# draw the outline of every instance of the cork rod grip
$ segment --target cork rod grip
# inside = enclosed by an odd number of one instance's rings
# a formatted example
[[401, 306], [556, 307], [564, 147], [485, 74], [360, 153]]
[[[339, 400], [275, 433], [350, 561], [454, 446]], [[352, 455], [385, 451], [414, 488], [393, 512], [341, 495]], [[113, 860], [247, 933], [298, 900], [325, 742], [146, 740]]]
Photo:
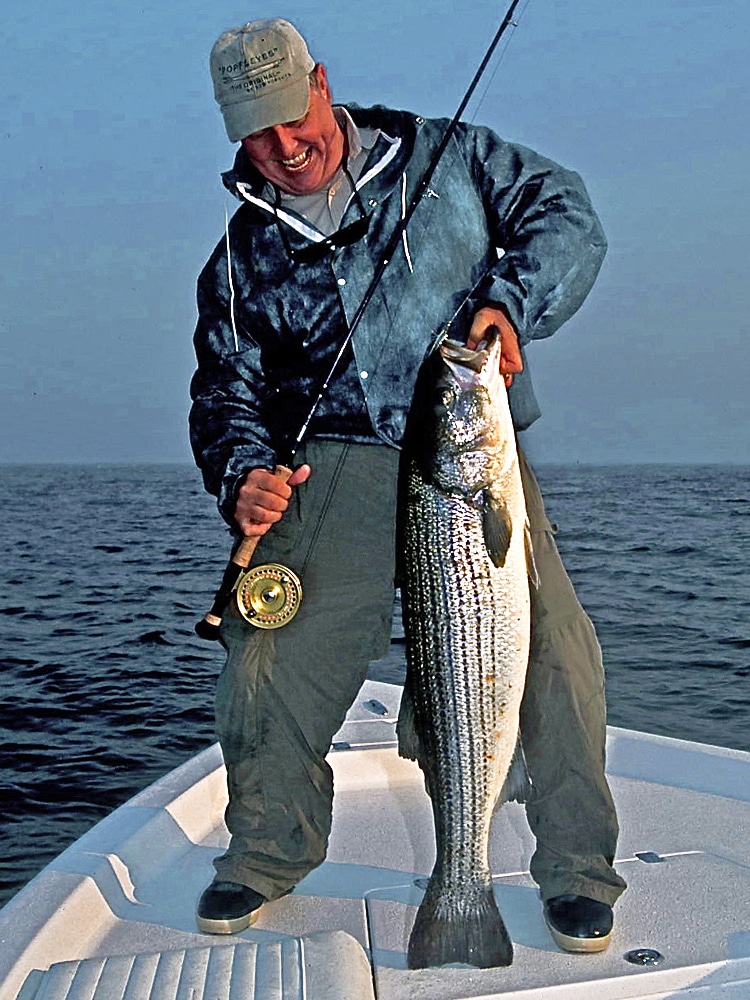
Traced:
[[[223, 616], [235, 585], [242, 572], [248, 568], [258, 544], [261, 536], [245, 536], [228, 563], [223, 576], [221, 584], [215, 595], [211, 609], [195, 627], [196, 634], [201, 638], [214, 641], [219, 639], [219, 632]], [[274, 470], [274, 475], [286, 482], [292, 474], [292, 470], [279, 464]]]

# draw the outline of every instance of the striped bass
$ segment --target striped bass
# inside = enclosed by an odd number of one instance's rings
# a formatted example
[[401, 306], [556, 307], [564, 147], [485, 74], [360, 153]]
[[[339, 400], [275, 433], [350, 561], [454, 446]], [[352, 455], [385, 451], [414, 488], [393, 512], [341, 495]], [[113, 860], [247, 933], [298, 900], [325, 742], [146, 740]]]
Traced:
[[476, 351], [446, 339], [428, 363], [426, 391], [415, 397], [415, 427], [407, 444], [402, 520], [404, 626], [408, 668], [399, 727], [400, 753], [419, 761], [432, 802], [437, 850], [435, 865], [413, 927], [407, 950], [410, 969], [457, 963], [485, 967], [510, 965], [514, 952], [494, 897], [488, 852], [491, 819], [510, 769], [518, 738], [518, 721], [528, 659], [530, 622], [528, 566], [533, 566], [514, 431], [500, 367], [500, 339], [491, 327], [490, 339]]

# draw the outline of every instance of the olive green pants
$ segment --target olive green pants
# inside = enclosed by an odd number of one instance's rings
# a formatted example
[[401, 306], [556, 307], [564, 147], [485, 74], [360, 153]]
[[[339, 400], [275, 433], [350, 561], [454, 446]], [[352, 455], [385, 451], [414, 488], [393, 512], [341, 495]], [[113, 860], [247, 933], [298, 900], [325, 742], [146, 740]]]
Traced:
[[[310, 441], [299, 458], [314, 469], [310, 481], [297, 488], [286, 515], [261, 541], [253, 562], [282, 562], [300, 574], [305, 595], [297, 617], [279, 630], [259, 630], [247, 624], [233, 609], [226, 614], [221, 633], [228, 657], [217, 687], [216, 722], [228, 773], [229, 799], [225, 820], [232, 837], [227, 851], [214, 862], [219, 878], [248, 885], [269, 899], [280, 897], [324, 860], [330, 830], [333, 787], [331, 770], [325, 759], [330, 743], [367, 674], [368, 663], [386, 654], [390, 639], [394, 584], [398, 452], [388, 448]], [[523, 743], [534, 789], [526, 811], [538, 844], [530, 868], [546, 899], [569, 891], [612, 904], [626, 886], [611, 867], [618, 833], [616, 815], [604, 773], [605, 711], [601, 655], [592, 625], [579, 604], [558, 555], [535, 478], [524, 461], [523, 476], [540, 585], [532, 594], [532, 646], [521, 720]]]

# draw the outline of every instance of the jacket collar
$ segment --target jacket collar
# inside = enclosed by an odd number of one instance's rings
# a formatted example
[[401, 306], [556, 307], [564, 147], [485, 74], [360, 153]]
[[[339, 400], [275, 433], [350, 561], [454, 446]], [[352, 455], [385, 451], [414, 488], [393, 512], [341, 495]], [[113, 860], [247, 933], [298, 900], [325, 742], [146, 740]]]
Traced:
[[[380, 133], [356, 185], [359, 190], [376, 178], [380, 178], [384, 190], [390, 190], [397, 180], [412, 150], [419, 120], [407, 112], [392, 111], [380, 106], [365, 109], [355, 105], [344, 105], [357, 126], [378, 129]], [[274, 215], [273, 205], [262, 195], [266, 181], [250, 162], [243, 146], [239, 147], [232, 169], [222, 174], [223, 183], [233, 196], [261, 211], [260, 221], [267, 223], [269, 214]], [[292, 225], [311, 240], [323, 239], [322, 235], [315, 229], [304, 224], [297, 216], [278, 208], [278, 217]]]

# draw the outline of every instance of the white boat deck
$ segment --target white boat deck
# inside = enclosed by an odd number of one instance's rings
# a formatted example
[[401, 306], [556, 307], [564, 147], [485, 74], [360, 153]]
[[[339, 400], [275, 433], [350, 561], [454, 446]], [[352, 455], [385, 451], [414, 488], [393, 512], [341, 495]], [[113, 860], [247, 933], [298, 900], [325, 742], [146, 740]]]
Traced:
[[[434, 846], [430, 808], [417, 766], [396, 756], [394, 730], [400, 688], [368, 682], [339, 736], [331, 757], [337, 792], [329, 858], [287, 897], [265, 906], [255, 926], [235, 937], [208, 937], [195, 930], [194, 904], [213, 873], [211, 861], [228, 840], [222, 817], [226, 795], [219, 747], [212, 747], [126, 803], [58, 857], [0, 912], [0, 1000], [344, 1000], [458, 1000], [462, 998], [522, 998], [526, 1000], [662, 1000], [687, 997], [750, 1000], [750, 754], [610, 728], [607, 766], [622, 825], [618, 868], [630, 885], [617, 906], [612, 945], [600, 955], [571, 955], [557, 949], [544, 925], [538, 893], [527, 872], [533, 844], [522, 807], [508, 804], [495, 816], [492, 855], [499, 904], [515, 947], [515, 961], [509, 969], [445, 968], [415, 972], [406, 970], [406, 942], [421, 892], [418, 882], [431, 871]], [[657, 965], [633, 965], [623, 956], [647, 948], [662, 955]], [[379, 716], [373, 698], [388, 710]]]

